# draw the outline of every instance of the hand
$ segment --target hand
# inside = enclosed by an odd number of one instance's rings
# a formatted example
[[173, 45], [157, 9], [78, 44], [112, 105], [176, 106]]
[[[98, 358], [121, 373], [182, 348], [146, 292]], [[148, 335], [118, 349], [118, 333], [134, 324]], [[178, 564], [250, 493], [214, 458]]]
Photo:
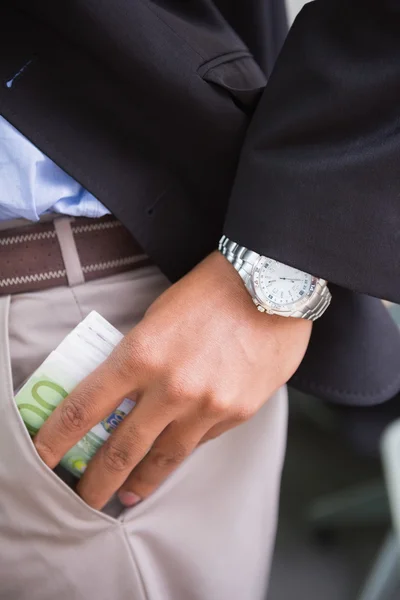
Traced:
[[132, 505], [151, 494], [193, 451], [200, 444], [251, 418], [276, 390], [290, 378], [300, 364], [308, 344], [311, 328], [310, 321], [263, 314], [257, 311], [238, 274], [223, 256], [215, 252], [159, 297], [150, 307], [142, 320], [122, 341], [106, 361], [84, 380], [53, 413], [36, 436], [35, 443], [39, 455], [50, 468], [54, 468], [66, 452], [90, 429], [114, 410], [125, 396], [137, 398], [138, 403], [92, 460], [78, 485], [78, 492], [90, 506], [100, 510], [116, 490], [124, 505]]

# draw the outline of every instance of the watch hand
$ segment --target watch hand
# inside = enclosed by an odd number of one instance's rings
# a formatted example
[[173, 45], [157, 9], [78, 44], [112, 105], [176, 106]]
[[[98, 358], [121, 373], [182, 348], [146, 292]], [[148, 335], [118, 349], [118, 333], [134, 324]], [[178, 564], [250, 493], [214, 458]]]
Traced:
[[295, 281], [304, 281], [301, 279], [292, 278], [280, 277], [281, 280], [289, 280], [294, 282]]

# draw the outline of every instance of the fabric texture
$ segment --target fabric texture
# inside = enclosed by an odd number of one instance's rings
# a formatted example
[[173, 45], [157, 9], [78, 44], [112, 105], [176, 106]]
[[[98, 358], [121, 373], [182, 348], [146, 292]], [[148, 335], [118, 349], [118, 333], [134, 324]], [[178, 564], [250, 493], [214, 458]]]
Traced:
[[[301, 12], [270, 75], [286, 30], [278, 2], [261, 0], [176, 2], [172, 0], [114, 0], [113, 5], [91, 1], [8, 0], [3, 6], [0, 24], [0, 81], [14, 84], [0, 86], [0, 113], [39, 148], [111, 210], [171, 281], [179, 278], [216, 247], [222, 232], [250, 248], [338, 284], [334, 300], [327, 314], [315, 324], [310, 347], [293, 383], [300, 389], [337, 402], [359, 404], [382, 402], [398, 391], [400, 337], [380, 301], [359, 292], [399, 300], [398, 247], [399, 234], [397, 105], [400, 57], [397, 3], [391, 1], [315, 0]], [[386, 358], [371, 370], [371, 358], [383, 350]], [[351, 382], [348, 373], [358, 373]]]
[[400, 302], [400, 266], [394, 258], [400, 254], [400, 190], [398, 172], [400, 145], [398, 98], [400, 91], [400, 4], [391, 0], [377, 3], [373, 0], [318, 0], [305, 5], [291, 29], [247, 133], [227, 213], [226, 230], [227, 236], [264, 254], [296, 266], [346, 288], [396, 302]]
[[103, 216], [109, 212], [98, 200], [38, 149], [6, 120], [0, 116], [0, 180], [1, 184], [0, 203], [0, 221], [18, 218], [24, 218], [36, 222], [42, 214], [50, 211], [74, 216], [97, 217]]
[[8, 297], [0, 297], [0, 412], [3, 433], [0, 439], [0, 600], [84, 600], [95, 598], [102, 600], [244, 600], [264, 600], [275, 532], [280, 478], [285, 445], [287, 414], [286, 390], [282, 389], [247, 423], [202, 446], [148, 499], [133, 509], [126, 509], [116, 518], [90, 508], [53, 472], [48, 469], [39, 459], [13, 401], [13, 389], [19, 386], [72, 328], [92, 309], [96, 309], [123, 332], [134, 326], [148, 306], [169, 283], [155, 266], [79, 285]]

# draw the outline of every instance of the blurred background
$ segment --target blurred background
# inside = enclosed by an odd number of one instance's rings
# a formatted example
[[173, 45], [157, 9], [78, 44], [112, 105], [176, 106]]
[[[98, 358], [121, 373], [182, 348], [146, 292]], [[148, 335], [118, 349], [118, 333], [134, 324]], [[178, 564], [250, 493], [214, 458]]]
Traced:
[[[283, 475], [279, 525], [270, 586], [267, 600], [396, 600], [400, 599], [400, 554], [392, 526], [387, 487], [383, 474], [381, 450], [381, 438], [388, 424], [400, 417], [400, 398], [396, 398], [382, 406], [368, 409], [341, 408], [326, 404], [320, 400], [290, 390], [290, 415], [287, 456]], [[288, 15], [291, 23], [305, 2], [301, 0], [286, 0]], [[389, 309], [400, 327], [400, 308], [392, 305]], [[400, 463], [400, 438], [399, 434], [399, 459]]]

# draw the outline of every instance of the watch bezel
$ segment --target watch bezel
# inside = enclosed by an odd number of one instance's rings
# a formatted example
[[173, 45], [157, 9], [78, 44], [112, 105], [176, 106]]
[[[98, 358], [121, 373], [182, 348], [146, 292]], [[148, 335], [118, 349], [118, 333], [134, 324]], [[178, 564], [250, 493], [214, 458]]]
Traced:
[[316, 292], [319, 279], [318, 277], [311, 276], [311, 283], [309, 291], [300, 299], [295, 302], [288, 304], [283, 307], [274, 303], [274, 302], [265, 300], [265, 298], [261, 297], [259, 292], [260, 288], [259, 279], [259, 275], [266, 262], [273, 260], [280, 265], [279, 261], [264, 256], [260, 256], [253, 266], [250, 279], [255, 301], [260, 306], [267, 312], [271, 314], [289, 314], [300, 310], [310, 302]]

